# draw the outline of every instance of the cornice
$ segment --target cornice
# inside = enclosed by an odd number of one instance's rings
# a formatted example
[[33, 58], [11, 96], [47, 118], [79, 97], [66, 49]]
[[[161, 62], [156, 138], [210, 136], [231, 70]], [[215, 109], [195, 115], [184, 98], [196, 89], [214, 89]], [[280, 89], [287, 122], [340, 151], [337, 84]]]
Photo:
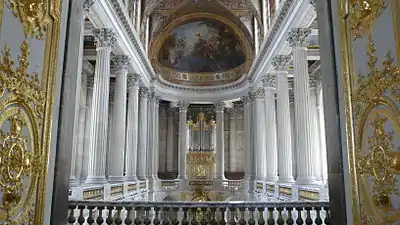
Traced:
[[291, 28], [302, 27], [308, 27], [316, 17], [316, 14], [309, 0], [286, 0], [280, 9], [266, 40], [261, 44], [261, 49], [249, 72], [249, 79], [255, 84], [261, 81], [264, 74], [272, 71], [273, 69], [271, 63], [274, 56], [278, 54], [289, 54], [290, 48], [286, 40], [286, 35]]

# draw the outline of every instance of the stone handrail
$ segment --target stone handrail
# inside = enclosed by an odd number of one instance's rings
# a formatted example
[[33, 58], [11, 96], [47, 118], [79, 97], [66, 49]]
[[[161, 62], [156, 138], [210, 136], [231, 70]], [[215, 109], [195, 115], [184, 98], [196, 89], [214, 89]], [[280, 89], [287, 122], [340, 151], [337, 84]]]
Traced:
[[68, 224], [120, 224], [151, 225], [176, 225], [180, 224], [185, 225], [225, 225], [228, 223], [230, 225], [253, 225], [276, 224], [280, 225], [289, 224], [305, 224], [309, 225], [314, 224], [318, 225], [329, 224], [330, 218], [329, 202], [278, 202], [274, 203], [268, 202], [146, 202], [124, 201], [117, 202], [97, 201], [69, 201], [69, 209]]

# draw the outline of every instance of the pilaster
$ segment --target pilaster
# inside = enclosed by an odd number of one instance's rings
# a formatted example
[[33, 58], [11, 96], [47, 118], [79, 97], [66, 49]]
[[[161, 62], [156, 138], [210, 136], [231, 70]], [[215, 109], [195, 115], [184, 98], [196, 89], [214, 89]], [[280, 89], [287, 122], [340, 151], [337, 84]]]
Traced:
[[145, 180], [146, 178], [146, 164], [147, 158], [146, 160], [147, 144], [147, 131], [148, 127], [147, 123], [148, 119], [147, 114], [148, 116], [148, 95], [149, 93], [148, 88], [142, 87], [139, 90], [139, 124], [138, 145], [137, 168], [137, 178], [141, 180]]
[[224, 162], [224, 114], [225, 102], [219, 102], [214, 104], [216, 112], [216, 165], [216, 179], [217, 181], [221, 181], [225, 179]]
[[186, 126], [187, 108], [189, 104], [182, 101], [178, 103], [179, 113], [179, 133], [178, 160], [179, 164], [178, 173], [178, 179], [182, 180], [186, 180], [187, 179], [186, 172], [186, 163], [187, 139], [186, 134], [187, 136], [186, 130]]

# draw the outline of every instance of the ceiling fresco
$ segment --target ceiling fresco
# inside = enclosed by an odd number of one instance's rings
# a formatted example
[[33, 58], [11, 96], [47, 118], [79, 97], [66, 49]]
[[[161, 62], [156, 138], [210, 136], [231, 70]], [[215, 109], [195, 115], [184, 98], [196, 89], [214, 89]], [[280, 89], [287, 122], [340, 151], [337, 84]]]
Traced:
[[245, 54], [238, 37], [233, 30], [233, 29], [218, 21], [208, 20], [203, 19], [189, 22], [182, 25], [178, 26], [168, 33], [168, 37], [164, 41], [161, 46], [158, 56], [158, 62], [164, 66], [179, 72], [200, 73], [204, 73], [223, 72], [239, 66], [245, 63]]

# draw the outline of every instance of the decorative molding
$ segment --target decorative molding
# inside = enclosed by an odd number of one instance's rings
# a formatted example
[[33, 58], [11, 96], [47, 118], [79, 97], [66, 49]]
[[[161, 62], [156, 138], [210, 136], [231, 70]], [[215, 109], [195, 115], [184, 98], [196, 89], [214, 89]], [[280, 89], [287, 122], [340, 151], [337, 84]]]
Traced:
[[129, 56], [127, 55], [115, 55], [112, 60], [113, 60], [115, 67], [118, 70], [125, 70], [129, 68], [131, 64], [131, 60]]
[[291, 47], [307, 47], [309, 42], [309, 37], [311, 33], [311, 29], [309, 28], [293, 28], [292, 30], [288, 32], [287, 37], [286, 39]]
[[292, 57], [288, 55], [278, 55], [274, 57], [272, 61], [272, 65], [276, 71], [286, 71], [288, 69], [289, 63], [290, 62]]
[[83, 6], [84, 12], [89, 12], [90, 9], [95, 2], [94, 0], [83, 0]]
[[310, 3], [313, 7], [316, 12], [316, 0], [309, 0]]
[[94, 31], [93, 32], [95, 43], [97, 48], [113, 48], [117, 41], [116, 34], [112, 29], [108, 28], [96, 28], [92, 30]]

